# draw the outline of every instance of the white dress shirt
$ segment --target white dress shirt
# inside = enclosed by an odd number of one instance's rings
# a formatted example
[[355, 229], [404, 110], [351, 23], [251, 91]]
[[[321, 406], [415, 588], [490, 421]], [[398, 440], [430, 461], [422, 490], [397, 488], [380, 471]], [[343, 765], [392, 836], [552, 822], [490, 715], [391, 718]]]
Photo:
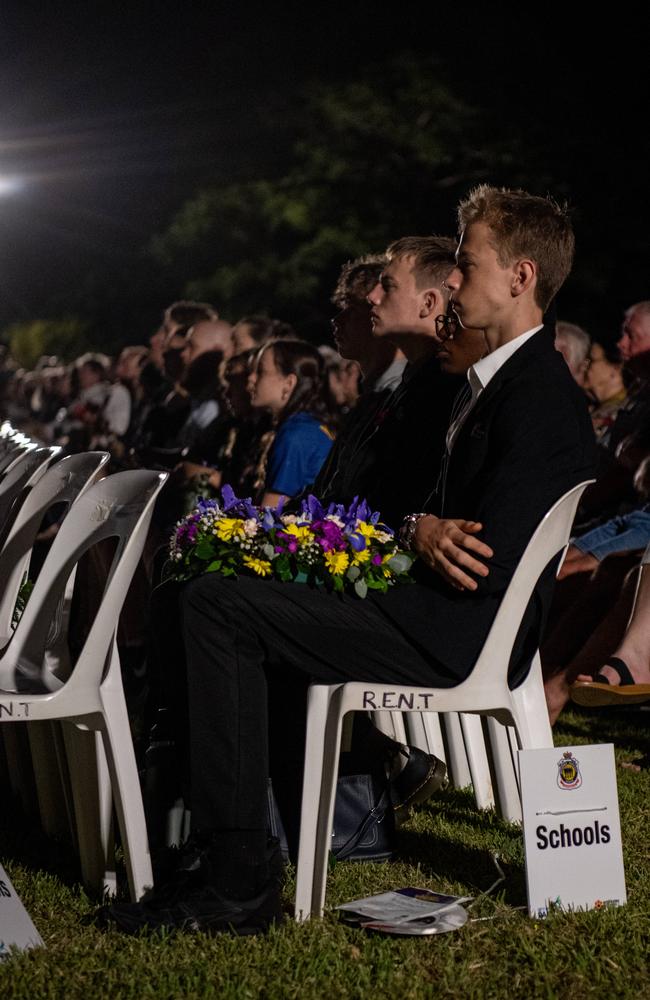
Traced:
[[467, 397], [458, 414], [451, 422], [446, 437], [447, 452], [451, 453], [454, 443], [460, 430], [474, 406], [478, 398], [498, 371], [521, 346], [544, 327], [540, 325], [511, 340], [482, 358], [467, 370], [468, 386], [465, 390]]

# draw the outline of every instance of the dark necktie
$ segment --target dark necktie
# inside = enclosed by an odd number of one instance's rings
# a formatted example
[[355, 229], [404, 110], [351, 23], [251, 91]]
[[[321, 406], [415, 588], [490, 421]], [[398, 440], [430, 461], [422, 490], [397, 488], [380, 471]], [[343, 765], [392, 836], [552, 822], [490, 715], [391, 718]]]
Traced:
[[[446, 446], [440, 464], [438, 480], [434, 491], [438, 496], [440, 501], [439, 506], [440, 517], [444, 515], [444, 508], [446, 484], [450, 455], [450, 453]], [[454, 400], [450, 415], [449, 424], [450, 428], [460, 415], [469, 402], [472, 396], [472, 391], [468, 381], [461, 388]], [[428, 502], [432, 494], [429, 495]]]

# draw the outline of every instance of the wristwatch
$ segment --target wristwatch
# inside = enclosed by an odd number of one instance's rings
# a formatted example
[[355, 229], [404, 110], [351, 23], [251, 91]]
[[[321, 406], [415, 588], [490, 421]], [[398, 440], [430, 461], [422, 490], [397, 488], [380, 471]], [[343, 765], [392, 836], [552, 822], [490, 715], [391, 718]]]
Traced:
[[417, 524], [421, 518], [428, 516], [428, 512], [421, 512], [417, 513], [411, 513], [405, 516], [401, 527], [399, 531], [399, 537], [401, 542], [405, 549], [412, 551], [415, 532]]

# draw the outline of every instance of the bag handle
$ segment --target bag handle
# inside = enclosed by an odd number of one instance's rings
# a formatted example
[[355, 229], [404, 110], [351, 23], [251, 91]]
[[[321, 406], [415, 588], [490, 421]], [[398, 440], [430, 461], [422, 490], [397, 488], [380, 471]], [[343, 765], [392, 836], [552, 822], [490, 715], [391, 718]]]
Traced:
[[378, 825], [382, 822], [386, 815], [390, 802], [389, 788], [386, 786], [379, 800], [368, 813], [359, 827], [343, 845], [336, 851], [335, 856], [337, 860], [345, 860], [348, 856], [352, 854], [360, 842]]

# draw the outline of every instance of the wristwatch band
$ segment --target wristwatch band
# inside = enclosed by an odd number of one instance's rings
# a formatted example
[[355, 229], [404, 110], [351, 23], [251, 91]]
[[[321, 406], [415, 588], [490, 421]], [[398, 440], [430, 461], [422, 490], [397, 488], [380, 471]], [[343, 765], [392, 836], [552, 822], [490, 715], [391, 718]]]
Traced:
[[404, 520], [399, 532], [400, 541], [405, 549], [412, 551], [415, 532], [418, 521], [427, 515], [426, 511], [418, 513], [411, 513], [405, 516]]

